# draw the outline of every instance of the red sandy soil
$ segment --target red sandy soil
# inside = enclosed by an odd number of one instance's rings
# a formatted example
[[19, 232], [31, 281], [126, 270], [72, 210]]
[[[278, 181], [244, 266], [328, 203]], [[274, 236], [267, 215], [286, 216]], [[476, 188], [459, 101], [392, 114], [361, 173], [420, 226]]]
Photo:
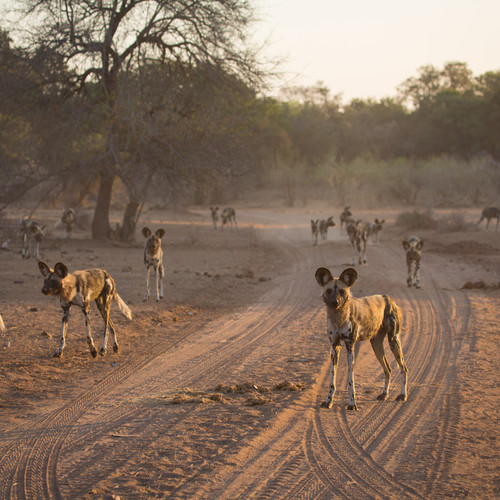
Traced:
[[[406, 267], [401, 241], [408, 233], [394, 224], [398, 211], [365, 211], [355, 215], [366, 221], [386, 217], [379, 245], [368, 244], [366, 265], [356, 267], [360, 276], [352, 294], [390, 293], [403, 310], [402, 348], [410, 371], [408, 402], [396, 402], [401, 376], [391, 353], [386, 349], [393, 371], [392, 391], [387, 402], [375, 400], [383, 385], [383, 374], [368, 344], [362, 344], [355, 366], [358, 412], [347, 411], [346, 355], [341, 352], [337, 392], [332, 409], [319, 408], [328, 388], [329, 349], [324, 308], [314, 276], [317, 266], [327, 266], [336, 275], [351, 264], [351, 247], [338, 226], [341, 207], [311, 206], [300, 209], [236, 205], [238, 228], [212, 229], [208, 208], [173, 212], [148, 210], [143, 216], [133, 245], [91, 241], [88, 231], [77, 230], [69, 241], [53, 227], [60, 211], [37, 211], [35, 217], [48, 226], [49, 234], [42, 243], [41, 258], [51, 266], [62, 260], [71, 271], [94, 267], [107, 268], [134, 316], [131, 323], [112, 308], [121, 352], [92, 359], [87, 346], [83, 315], [73, 306], [66, 349], [61, 359], [52, 357], [58, 345], [62, 312], [57, 298], [41, 295], [42, 279], [34, 259], [22, 259], [15, 236], [0, 253], [0, 308], [7, 330], [0, 334], [0, 498], [210, 498], [425, 498], [450, 497], [499, 498], [499, 389], [500, 232], [471, 224], [461, 231], [431, 230], [417, 232], [425, 240], [420, 289], [406, 287]], [[139, 229], [144, 225], [164, 229], [165, 299], [144, 301], [143, 243]], [[310, 219], [332, 215], [337, 225], [317, 247], [311, 246]], [[93, 304], [91, 321], [96, 345], [100, 347], [103, 324]], [[20, 212], [11, 211], [3, 220], [3, 241], [14, 232], [4, 226], [18, 224]], [[462, 210], [468, 222], [476, 222], [481, 210]]]

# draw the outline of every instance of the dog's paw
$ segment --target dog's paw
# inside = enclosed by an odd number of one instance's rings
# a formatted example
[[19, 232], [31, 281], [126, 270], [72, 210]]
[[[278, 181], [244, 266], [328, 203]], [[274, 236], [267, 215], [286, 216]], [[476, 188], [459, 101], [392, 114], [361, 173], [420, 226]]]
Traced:
[[378, 397], [377, 395], [377, 400], [382, 401], [387, 400], [388, 396], [389, 395], [385, 392], [381, 393]]
[[114, 344], [113, 347], [113, 351], [114, 353], [118, 353], [119, 352], [119, 348], [118, 344]]
[[355, 404], [353, 405], [349, 405], [347, 406], [347, 410], [354, 411], [358, 411], [357, 405]]
[[396, 400], [399, 401], [406, 401], [407, 399], [407, 395], [403, 394], [401, 394], [397, 396]]
[[95, 348], [91, 348], [90, 351], [91, 356], [94, 358], [97, 356], [97, 350]]
[[105, 356], [106, 354], [106, 350], [105, 348], [101, 348], [99, 351], [99, 353], [101, 356]]
[[57, 358], [61, 358], [62, 356], [62, 352], [58, 351], [54, 353], [53, 357]]
[[330, 409], [332, 406], [332, 401], [323, 401], [320, 406], [320, 407], [325, 408], [326, 408]]

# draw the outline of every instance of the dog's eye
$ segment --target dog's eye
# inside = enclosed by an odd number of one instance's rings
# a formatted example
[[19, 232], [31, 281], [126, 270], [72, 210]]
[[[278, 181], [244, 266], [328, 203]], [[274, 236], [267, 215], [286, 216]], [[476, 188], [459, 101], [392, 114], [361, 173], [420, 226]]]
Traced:
[[346, 292], [345, 291], [344, 289], [340, 289], [339, 293], [340, 293], [341, 296], [344, 296]]

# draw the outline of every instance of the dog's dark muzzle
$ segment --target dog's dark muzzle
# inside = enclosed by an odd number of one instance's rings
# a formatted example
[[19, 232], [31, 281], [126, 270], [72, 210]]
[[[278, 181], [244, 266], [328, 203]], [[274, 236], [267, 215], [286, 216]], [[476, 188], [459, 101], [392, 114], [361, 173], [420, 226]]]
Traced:
[[339, 305], [339, 301], [333, 296], [331, 297], [325, 296], [324, 299], [325, 304], [333, 308], [337, 308]]

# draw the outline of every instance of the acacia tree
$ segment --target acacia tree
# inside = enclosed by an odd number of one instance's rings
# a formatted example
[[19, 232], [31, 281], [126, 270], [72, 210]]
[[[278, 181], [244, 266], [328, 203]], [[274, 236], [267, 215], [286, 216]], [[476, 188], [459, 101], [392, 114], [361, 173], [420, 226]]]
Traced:
[[92, 227], [93, 238], [106, 238], [110, 233], [109, 212], [113, 184], [117, 171], [117, 159], [119, 155], [119, 122], [116, 118], [116, 104], [122, 72], [152, 60], [170, 60], [194, 65], [207, 62], [228, 72], [237, 74], [248, 82], [257, 83], [262, 76], [256, 57], [256, 51], [248, 48], [248, 31], [253, 19], [253, 11], [249, 0], [64, 0], [19, 0], [25, 17], [22, 24], [30, 29], [23, 34], [27, 46], [57, 53], [72, 71], [71, 82], [76, 90], [84, 91], [89, 84], [98, 84], [100, 91], [101, 99], [107, 110], [105, 121], [106, 140], [98, 162], [100, 182]]

